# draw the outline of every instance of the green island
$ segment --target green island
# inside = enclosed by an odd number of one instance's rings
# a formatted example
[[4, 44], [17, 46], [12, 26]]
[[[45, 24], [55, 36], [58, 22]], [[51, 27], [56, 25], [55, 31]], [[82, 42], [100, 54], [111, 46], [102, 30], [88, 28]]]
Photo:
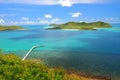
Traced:
[[89, 23], [85, 22], [69, 22], [62, 24], [51, 24], [49, 25], [53, 27], [47, 28], [48, 30], [59, 29], [72, 29], [85, 30], [96, 30], [98, 28], [111, 28], [111, 25], [107, 23], [100, 21], [96, 21], [98, 22], [93, 22]]
[[55, 68], [49, 67], [44, 64], [43, 64], [41, 60], [30, 59], [22, 60], [18, 57], [15, 55], [11, 53], [7, 54], [3, 54], [3, 53], [0, 49], [0, 80], [111, 80], [109, 79], [100, 77], [86, 76], [76, 73], [78, 72], [68, 71], [62, 68]]
[[6, 26], [0, 25], [0, 31], [13, 30], [23, 30], [24, 28], [20, 26]]

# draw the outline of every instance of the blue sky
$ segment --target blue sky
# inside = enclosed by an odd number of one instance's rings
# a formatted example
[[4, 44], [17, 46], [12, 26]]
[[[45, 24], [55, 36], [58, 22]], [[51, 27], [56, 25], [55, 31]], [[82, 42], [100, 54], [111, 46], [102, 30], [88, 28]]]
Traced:
[[99, 21], [103, 21], [111, 23], [120, 23], [120, 0], [99, 0], [101, 1], [95, 0], [35, 0], [23, 0], [25, 1], [17, 0], [0, 0], [0, 24], [36, 24], [46, 24], [57, 23], [61, 23], [69, 21], [75, 21], [80, 22], [84, 21], [88, 22]]

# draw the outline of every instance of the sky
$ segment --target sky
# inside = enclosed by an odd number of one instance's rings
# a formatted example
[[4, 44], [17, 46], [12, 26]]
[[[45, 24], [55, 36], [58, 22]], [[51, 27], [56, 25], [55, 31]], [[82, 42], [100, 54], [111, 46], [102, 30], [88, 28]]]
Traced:
[[24, 24], [45, 24], [60, 23], [64, 23], [69, 21], [82, 22], [88, 22], [103, 21], [111, 23], [120, 23], [120, 0], [23, 0], [25, 1], [17, 0], [0, 0], [0, 25], [5, 24], [15, 25]]

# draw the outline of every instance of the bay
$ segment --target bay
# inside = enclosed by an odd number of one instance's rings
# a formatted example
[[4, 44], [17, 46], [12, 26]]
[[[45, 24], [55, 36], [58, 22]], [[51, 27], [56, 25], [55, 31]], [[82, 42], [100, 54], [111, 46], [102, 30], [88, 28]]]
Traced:
[[37, 48], [33, 51], [31, 53], [28, 57], [29, 58], [42, 59], [44, 63], [50, 66], [61, 66], [68, 69], [72, 69], [78, 71], [80, 71], [85, 74], [90, 74], [98, 76], [112, 77], [112, 80], [119, 80], [120, 78], [120, 62], [119, 64], [120, 58], [120, 32], [119, 27], [120, 29], [120, 24], [111, 24], [113, 28], [109, 29], [99, 29], [95, 31], [87, 30], [45, 30], [46, 27], [50, 27], [47, 25], [22, 25], [23, 27], [28, 28], [28, 30], [10, 31], [1, 31], [0, 34], [0, 48], [6, 53], [13, 53], [17, 55], [22, 59], [27, 52], [32, 46], [37, 45], [42, 45], [45, 47], [41, 47]]

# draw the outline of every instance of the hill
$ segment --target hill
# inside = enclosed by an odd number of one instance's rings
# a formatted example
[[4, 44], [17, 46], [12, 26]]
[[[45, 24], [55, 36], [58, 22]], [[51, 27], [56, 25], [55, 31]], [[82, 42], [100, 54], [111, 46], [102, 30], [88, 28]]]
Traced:
[[11, 30], [20, 30], [25, 29], [19, 26], [6, 26], [0, 25], [0, 31]]
[[0, 52], [0, 80], [109, 80], [111, 79], [97, 77], [83, 76], [78, 74], [74, 72], [69, 72], [69, 73], [63, 69], [61, 68], [52, 68], [47, 66], [40, 62], [42, 61], [38, 60], [23, 60], [19, 59], [16, 55], [12, 54], [2, 54], [1, 49]]
[[72, 29], [85, 30], [96, 30], [98, 28], [111, 28], [111, 25], [107, 23], [100, 21], [96, 22], [92, 22], [90, 23], [82, 22], [69, 22], [62, 24], [53, 24], [49, 25], [53, 27], [50, 28], [46, 28], [49, 29]]

